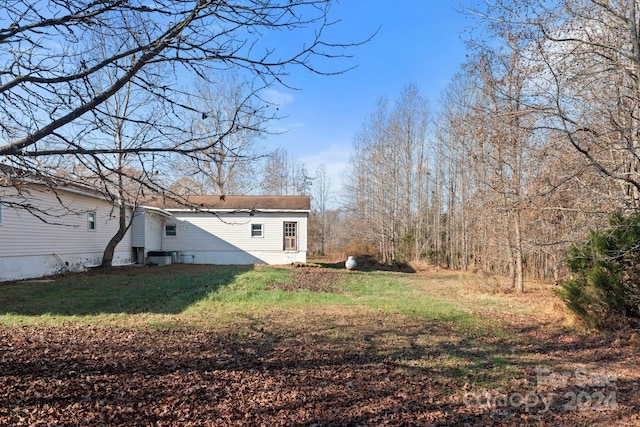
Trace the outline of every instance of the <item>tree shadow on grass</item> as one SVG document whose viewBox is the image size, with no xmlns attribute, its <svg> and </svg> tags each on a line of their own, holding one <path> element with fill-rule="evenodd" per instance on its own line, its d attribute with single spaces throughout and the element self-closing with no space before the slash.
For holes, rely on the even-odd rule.
<svg viewBox="0 0 640 427">
<path fill-rule="evenodd" d="M 48 315 L 76 316 L 125 313 L 130 314 L 144 313 L 177 314 L 208 295 L 235 281 L 236 277 L 252 269 L 252 266 L 221 266 L 182 264 L 165 266 L 147 267 L 141 266 L 100 270 L 84 273 L 58 275 L 45 280 L 24 281 L 0 284 L 0 313 L 31 316 Z"/>
</svg>

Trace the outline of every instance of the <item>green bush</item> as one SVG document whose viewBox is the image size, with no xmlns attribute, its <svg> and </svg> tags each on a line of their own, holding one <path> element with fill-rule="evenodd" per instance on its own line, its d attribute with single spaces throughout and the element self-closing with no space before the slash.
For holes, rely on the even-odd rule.
<svg viewBox="0 0 640 427">
<path fill-rule="evenodd" d="M 409 230 L 405 235 L 401 237 L 400 242 L 398 248 L 396 252 L 396 259 L 400 262 L 409 262 L 413 260 L 415 256 L 415 246 L 416 238 L 414 230 Z"/>
<path fill-rule="evenodd" d="M 592 231 L 587 241 L 581 245 L 570 247 L 567 262 L 573 277 L 562 282 L 559 293 L 569 308 L 589 325 L 599 329 L 618 329 L 630 326 L 636 328 L 640 326 L 640 215 L 625 217 L 617 213 L 610 220 L 611 227 L 602 231 Z"/>
</svg>

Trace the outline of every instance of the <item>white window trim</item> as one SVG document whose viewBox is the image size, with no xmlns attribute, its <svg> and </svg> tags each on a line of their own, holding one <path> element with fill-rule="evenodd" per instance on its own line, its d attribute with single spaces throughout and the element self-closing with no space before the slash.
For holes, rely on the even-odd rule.
<svg viewBox="0 0 640 427">
<path fill-rule="evenodd" d="M 92 232 L 96 232 L 97 230 L 97 213 L 96 211 L 92 211 L 87 213 L 87 227 L 88 231 Z M 93 227 L 91 226 L 93 223 Z"/>
<path fill-rule="evenodd" d="M 1 202 L 2 202 L 2 196 L 0 196 L 0 227 L 3 223 L 3 206 Z"/>
<path fill-rule="evenodd" d="M 168 223 L 170 224 L 164 224 L 163 229 L 163 236 L 166 238 L 177 238 L 177 225 L 173 223 Z M 167 234 L 167 227 L 172 227 L 170 226 L 174 227 L 174 234 Z"/>
<path fill-rule="evenodd" d="M 250 233 L 250 237 L 253 238 L 264 238 L 264 225 L 261 223 L 253 223 L 251 224 Z M 258 235 L 254 235 L 254 226 L 259 226 L 259 230 L 260 234 Z"/>
</svg>

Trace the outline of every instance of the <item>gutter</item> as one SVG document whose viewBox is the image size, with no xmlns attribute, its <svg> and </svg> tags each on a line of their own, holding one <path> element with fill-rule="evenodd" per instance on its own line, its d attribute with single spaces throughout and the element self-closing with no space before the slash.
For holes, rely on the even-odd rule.
<svg viewBox="0 0 640 427">
<path fill-rule="evenodd" d="M 140 205 L 139 208 L 142 208 L 146 210 L 151 211 L 165 217 L 173 217 L 173 214 L 167 210 L 160 208 L 149 206 L 144 205 Z"/>
</svg>

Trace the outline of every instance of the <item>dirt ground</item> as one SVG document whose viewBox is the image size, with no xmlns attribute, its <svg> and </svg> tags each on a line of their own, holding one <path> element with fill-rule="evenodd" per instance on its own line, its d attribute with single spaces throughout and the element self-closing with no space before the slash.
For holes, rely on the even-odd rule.
<svg viewBox="0 0 640 427">
<path fill-rule="evenodd" d="M 508 334 L 464 336 L 451 325 L 373 311 L 319 307 L 315 310 L 274 314 L 266 321 L 249 322 L 241 329 L 206 330 L 190 328 L 144 329 L 71 325 L 60 327 L 0 327 L 0 425 L 33 425 L 310 426 L 423 426 L 440 425 L 485 426 L 538 425 L 561 426 L 640 426 L 640 347 L 634 338 L 590 333 L 561 325 L 556 315 L 511 311 L 502 319 Z M 333 291 L 341 273 L 323 268 L 298 268 L 293 283 L 270 283 L 290 291 L 303 288 L 318 291 Z M 520 302 L 516 296 L 505 295 L 505 303 L 527 304 L 526 298 L 539 303 L 540 295 L 531 294 Z M 517 367 L 509 381 L 494 385 L 514 363 Z M 477 304 L 478 314 L 500 315 L 495 309 Z M 412 281 L 430 280 L 433 275 L 423 272 L 413 276 Z"/>
</svg>

